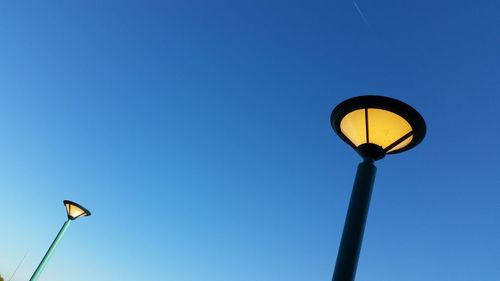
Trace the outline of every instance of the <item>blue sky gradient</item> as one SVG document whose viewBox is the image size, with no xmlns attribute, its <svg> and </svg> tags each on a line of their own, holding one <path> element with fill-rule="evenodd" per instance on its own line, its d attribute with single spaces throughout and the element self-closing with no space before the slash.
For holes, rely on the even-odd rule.
<svg viewBox="0 0 500 281">
<path fill-rule="evenodd" d="M 369 25 L 364 22 L 352 1 L 200 1 L 8 1 L 0 3 L 0 171 L 0 274 L 8 278 L 24 255 L 29 254 L 12 281 L 28 280 L 65 219 L 62 199 L 74 200 L 89 208 L 94 214 L 72 224 L 39 281 L 133 280 L 204 281 L 289 281 L 330 280 L 359 156 L 334 134 L 328 121 L 333 106 L 352 96 L 373 93 L 399 98 L 416 108 L 428 122 L 428 137 L 413 150 L 378 161 L 378 171 L 356 280 L 413 281 L 497 280 L 500 275 L 500 242 L 498 238 L 500 206 L 498 160 L 500 70 L 498 56 L 499 3 L 495 1 L 356 1 Z"/>
</svg>

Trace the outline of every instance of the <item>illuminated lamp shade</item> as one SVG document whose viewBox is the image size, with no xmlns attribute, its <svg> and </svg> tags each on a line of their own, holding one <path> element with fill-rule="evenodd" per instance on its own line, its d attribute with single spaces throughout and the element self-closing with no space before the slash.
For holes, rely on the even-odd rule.
<svg viewBox="0 0 500 281">
<path fill-rule="evenodd" d="M 425 122 L 421 115 L 414 109 L 410 106 L 396 99 L 380 96 L 369 95 L 351 98 L 339 104 L 333 111 L 331 117 L 331 123 L 334 130 L 341 138 L 351 146 L 364 158 L 371 158 L 374 160 L 382 159 L 386 154 L 395 154 L 412 148 L 422 141 L 426 132 L 426 127 Z"/>
<path fill-rule="evenodd" d="M 63 202 L 65 206 L 67 213 L 68 217 L 70 220 L 74 220 L 80 217 L 86 216 L 90 216 L 92 214 L 87 209 L 82 206 L 78 204 L 68 200 L 64 200 Z"/>
</svg>

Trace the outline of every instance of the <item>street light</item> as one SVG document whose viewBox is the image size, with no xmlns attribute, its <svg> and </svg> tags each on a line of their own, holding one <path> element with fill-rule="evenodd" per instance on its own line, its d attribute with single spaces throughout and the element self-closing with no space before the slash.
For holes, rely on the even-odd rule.
<svg viewBox="0 0 500 281">
<path fill-rule="evenodd" d="M 87 209 L 82 206 L 78 204 L 68 200 L 64 200 L 63 202 L 65 206 L 67 214 L 68 220 L 64 223 L 53 242 L 47 251 L 45 255 L 35 271 L 29 281 L 34 281 L 38 279 L 40 275 L 54 251 L 58 244 L 59 244 L 62 237 L 73 220 L 74 220 L 80 217 L 86 216 L 90 216 L 92 214 Z"/>
<path fill-rule="evenodd" d="M 358 166 L 342 236 L 332 280 L 337 281 L 353 281 L 355 276 L 372 190 L 376 172 L 374 161 L 381 159 L 387 154 L 396 154 L 412 148 L 422 141 L 426 132 L 425 122 L 421 115 L 410 106 L 398 100 L 386 97 L 369 95 L 351 98 L 339 104 L 333 111 L 331 117 L 331 124 L 334 130 L 340 137 L 360 154 L 363 160 Z"/>
</svg>

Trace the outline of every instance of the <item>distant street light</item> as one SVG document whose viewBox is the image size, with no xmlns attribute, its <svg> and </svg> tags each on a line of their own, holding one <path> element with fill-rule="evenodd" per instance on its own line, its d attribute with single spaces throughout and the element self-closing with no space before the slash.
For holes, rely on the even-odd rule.
<svg viewBox="0 0 500 281">
<path fill-rule="evenodd" d="M 53 242 L 47 251 L 45 255 L 35 271 L 29 281 L 34 281 L 38 279 L 40 275 L 57 246 L 59 244 L 62 237 L 73 220 L 74 220 L 80 217 L 87 216 L 91 215 L 90 211 L 78 204 L 68 200 L 64 200 L 63 202 L 65 206 L 67 212 L 68 220 L 64 223 Z"/>
<path fill-rule="evenodd" d="M 363 162 L 359 164 L 351 196 L 332 281 L 354 281 L 358 260 L 376 171 L 374 161 L 381 159 L 387 154 L 395 154 L 412 148 L 422 141 L 426 132 L 425 121 L 417 111 L 405 103 L 391 98 L 380 96 L 359 96 L 347 100 L 339 104 L 333 111 L 331 117 L 331 124 L 335 132 L 361 155 Z"/>
</svg>

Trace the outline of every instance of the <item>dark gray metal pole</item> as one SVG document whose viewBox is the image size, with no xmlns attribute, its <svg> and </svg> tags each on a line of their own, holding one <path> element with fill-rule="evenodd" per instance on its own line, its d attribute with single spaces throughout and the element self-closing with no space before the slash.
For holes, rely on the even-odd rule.
<svg viewBox="0 0 500 281">
<path fill-rule="evenodd" d="M 373 159 L 365 158 L 363 162 L 359 164 L 352 192 L 343 232 L 339 249 L 332 281 L 354 281 L 365 226 L 367 216 L 376 172 L 376 168 L 373 163 Z"/>
</svg>

